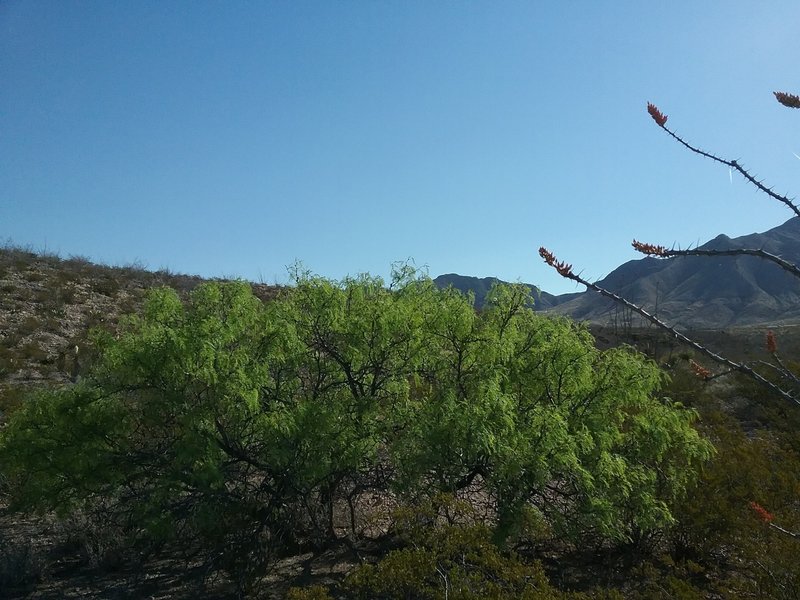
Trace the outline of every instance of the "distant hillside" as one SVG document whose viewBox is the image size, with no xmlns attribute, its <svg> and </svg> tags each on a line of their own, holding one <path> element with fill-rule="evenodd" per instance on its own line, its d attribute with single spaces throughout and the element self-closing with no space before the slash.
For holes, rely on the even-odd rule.
<svg viewBox="0 0 800 600">
<path fill-rule="evenodd" d="M 752 256 L 690 257 L 660 259 L 649 257 L 624 263 L 597 284 L 619 294 L 670 322 L 684 327 L 699 328 L 716 328 L 760 324 L 786 324 L 800 321 L 800 281 L 774 264 Z M 796 217 L 766 232 L 751 234 L 733 239 L 721 234 L 699 248 L 706 249 L 760 248 L 794 263 L 800 263 L 800 218 Z M 619 306 L 589 290 L 557 304 L 552 311 L 597 323 L 608 323 L 619 316 Z"/>
<path fill-rule="evenodd" d="M 800 281 L 772 263 L 750 256 L 690 257 L 663 259 L 647 257 L 625 263 L 598 282 L 600 286 L 619 294 L 671 323 L 685 328 L 714 329 L 764 324 L 781 325 L 800 323 Z M 618 304 L 591 291 L 556 296 L 540 290 L 532 284 L 527 284 L 534 290 L 536 309 L 567 315 L 573 318 L 603 325 L 629 318 Z M 722 250 L 741 248 L 759 248 L 800 265 L 800 218 L 796 217 L 766 232 L 731 238 L 723 233 L 699 248 Z M 465 293 L 473 292 L 477 306 L 483 306 L 488 289 L 500 280 L 494 277 L 480 278 L 448 273 L 435 278 L 434 282 L 441 287 L 452 286 Z M 633 325 L 639 324 L 638 316 L 633 315 Z"/>
<path fill-rule="evenodd" d="M 498 283 L 507 283 L 495 277 L 480 278 L 455 274 L 447 274 L 436 277 L 433 281 L 438 287 L 443 288 L 451 286 L 466 294 L 472 292 L 475 296 L 475 305 L 481 307 L 485 304 L 486 296 L 491 287 Z M 543 310 L 552 308 L 580 294 L 569 294 L 557 296 L 548 293 L 531 284 L 524 284 L 531 288 L 535 301 L 534 306 L 536 310 Z"/>
</svg>

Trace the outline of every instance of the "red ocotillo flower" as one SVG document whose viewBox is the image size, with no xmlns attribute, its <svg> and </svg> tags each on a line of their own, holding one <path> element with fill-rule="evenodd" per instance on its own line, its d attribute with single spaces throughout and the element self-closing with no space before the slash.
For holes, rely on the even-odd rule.
<svg viewBox="0 0 800 600">
<path fill-rule="evenodd" d="M 653 104 L 649 102 L 647 104 L 647 110 L 650 115 L 653 119 L 659 126 L 664 127 L 669 117 L 665 115 Z"/>
<path fill-rule="evenodd" d="M 777 342 L 776 337 L 773 331 L 769 330 L 766 335 L 766 348 L 769 353 L 773 354 L 777 352 Z"/>
<path fill-rule="evenodd" d="M 569 277 L 572 276 L 572 266 L 562 261 L 558 261 L 554 255 L 544 247 L 540 247 L 539 252 L 540 255 L 548 265 L 556 269 L 559 274 L 565 277 Z"/>
<path fill-rule="evenodd" d="M 751 509 L 755 511 L 764 522 L 769 523 L 774 520 L 774 516 L 763 507 L 755 501 L 751 501 L 749 505 Z"/>
<path fill-rule="evenodd" d="M 646 255 L 665 256 L 667 249 L 663 246 L 650 244 L 648 243 L 640 242 L 634 239 L 632 245 L 636 250 Z"/>
<path fill-rule="evenodd" d="M 787 107 L 794 108 L 800 108 L 800 96 L 794 94 L 790 94 L 782 92 L 773 92 L 778 102 Z"/>
<path fill-rule="evenodd" d="M 693 360 L 690 360 L 690 367 L 695 375 L 705 380 L 712 378 L 712 372 L 708 369 L 702 366 Z"/>
</svg>

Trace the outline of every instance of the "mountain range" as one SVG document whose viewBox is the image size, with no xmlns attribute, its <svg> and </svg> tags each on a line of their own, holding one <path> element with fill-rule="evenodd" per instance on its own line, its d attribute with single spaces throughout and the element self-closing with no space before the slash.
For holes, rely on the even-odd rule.
<svg viewBox="0 0 800 600">
<path fill-rule="evenodd" d="M 686 328 L 718 328 L 764 324 L 787 324 L 800 322 L 800 280 L 773 263 L 754 256 L 686 256 L 667 258 L 646 257 L 624 263 L 596 284 L 622 296 L 672 324 Z M 731 238 L 723 234 L 698 247 L 706 250 L 760 249 L 780 257 L 794 264 L 800 264 L 800 217 L 796 217 L 769 231 Z M 590 291 L 559 295 L 550 294 L 532 285 L 537 309 L 599 324 L 608 324 L 622 316 L 619 304 Z M 446 274 L 433 280 L 442 287 L 451 285 L 463 291 L 475 293 L 476 305 L 482 305 L 488 290 L 497 279 Z"/>
</svg>

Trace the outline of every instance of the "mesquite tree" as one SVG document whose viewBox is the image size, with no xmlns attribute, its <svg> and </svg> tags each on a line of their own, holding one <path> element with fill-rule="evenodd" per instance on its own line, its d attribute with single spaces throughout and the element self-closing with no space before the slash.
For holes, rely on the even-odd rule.
<svg viewBox="0 0 800 600">
<path fill-rule="evenodd" d="M 203 284 L 184 304 L 171 289 L 152 292 L 142 315 L 130 319 L 119 335 L 99 334 L 101 357 L 90 374 L 72 387 L 42 392 L 13 414 L 0 434 L 0 490 L 18 510 L 99 510 L 126 535 L 143 543 L 176 541 L 204 552 L 212 563 L 245 578 L 258 573 L 277 555 L 303 547 L 320 549 L 344 536 L 355 540 L 365 534 L 358 524 L 396 499 L 414 502 L 479 486 L 493 508 L 496 540 L 502 541 L 534 511 L 555 533 L 576 540 L 587 535 L 619 541 L 633 539 L 673 521 L 670 509 L 690 485 L 712 448 L 693 427 L 695 412 L 657 396 L 663 375 L 655 364 L 629 348 L 597 351 L 588 330 L 570 321 L 536 314 L 530 308 L 530 291 L 523 286 L 494 287 L 485 310 L 477 313 L 469 299 L 454 290 L 438 290 L 431 280 L 401 269 L 390 286 L 368 275 L 339 282 L 303 275 L 276 300 L 262 305 L 245 283 Z"/>
</svg>

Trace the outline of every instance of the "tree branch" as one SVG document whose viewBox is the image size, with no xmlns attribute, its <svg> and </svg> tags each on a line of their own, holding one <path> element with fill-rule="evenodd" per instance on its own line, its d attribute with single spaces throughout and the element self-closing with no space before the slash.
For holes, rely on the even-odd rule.
<svg viewBox="0 0 800 600">
<path fill-rule="evenodd" d="M 785 205 L 798 216 L 800 216 L 800 209 L 795 205 L 793 201 L 786 196 L 774 192 L 772 188 L 767 187 L 753 176 L 735 160 L 727 160 L 710 153 L 704 151 L 691 145 L 670 129 L 663 125 L 661 127 L 671 136 L 680 143 L 691 151 L 695 153 L 725 165 L 739 172 L 744 178 L 758 189 L 769 196 Z"/>
<path fill-rule="evenodd" d="M 672 130 L 666 127 L 668 117 L 659 111 L 655 105 L 648 103 L 648 111 L 656 124 L 677 141 L 692 152 L 724 165 L 739 172 L 744 178 L 758 189 L 769 196 L 785 205 L 798 216 L 800 216 L 800 209 L 795 205 L 793 201 L 786 196 L 782 195 L 776 193 L 754 177 L 735 160 L 728 160 L 705 151 L 690 144 Z M 791 95 L 783 94 L 776 94 L 778 101 L 787 106 L 794 106 L 794 104 L 788 104 L 781 100 L 782 97 L 792 101 Z"/>
<path fill-rule="evenodd" d="M 746 255 L 755 256 L 774 263 L 794 276 L 800 278 L 800 269 L 794 264 L 764 250 L 744 248 L 740 249 L 718 250 L 691 249 L 683 250 L 667 249 L 664 247 L 640 242 L 633 240 L 632 245 L 638 251 L 649 256 L 663 257 L 690 256 L 729 256 Z"/>
<path fill-rule="evenodd" d="M 632 310 L 647 320 L 712 360 L 727 367 L 731 370 L 743 373 L 791 402 L 800 405 L 800 401 L 788 391 L 771 382 L 745 364 L 736 362 L 715 353 L 701 344 L 678 331 L 637 305 L 614 293 L 586 280 L 573 272 L 571 266 L 556 259 L 554 255 L 542 246 L 539 251 L 540 256 L 563 277 L 574 281 Z"/>
</svg>

